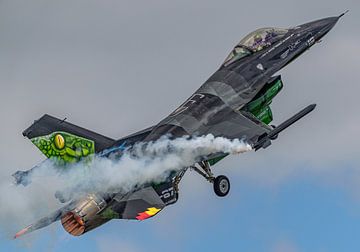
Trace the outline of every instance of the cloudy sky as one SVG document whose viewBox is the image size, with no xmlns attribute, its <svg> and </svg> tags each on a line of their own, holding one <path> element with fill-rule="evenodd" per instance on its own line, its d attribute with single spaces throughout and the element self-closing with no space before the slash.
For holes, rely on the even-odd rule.
<svg viewBox="0 0 360 252">
<path fill-rule="evenodd" d="M 358 100 L 360 90 L 358 81 L 360 44 L 360 2 L 356 0 L 331 1 L 301 0 L 245 1 L 241 0 L 201 1 L 68 0 L 56 1 L 42 0 L 0 0 L 0 116 L 1 120 L 0 145 L 0 182 L 4 191 L 0 197 L 0 250 L 5 251 L 60 251 L 71 250 L 140 252 L 145 251 L 271 251 L 275 252 L 326 251 L 358 251 L 360 247 L 360 184 L 359 129 L 360 119 Z M 45 182 L 27 190 L 20 188 L 8 191 L 9 176 L 16 170 L 29 168 L 45 158 L 20 133 L 45 112 L 111 137 L 116 138 L 155 124 L 191 95 L 219 66 L 234 45 L 250 31 L 265 26 L 288 27 L 325 17 L 338 15 L 347 9 L 351 10 L 320 43 L 281 72 L 285 86 L 272 105 L 276 125 L 310 103 L 318 103 L 316 111 L 288 130 L 268 149 L 227 158 L 214 169 L 215 174 L 225 174 L 231 179 L 232 187 L 229 197 L 220 200 L 214 195 L 211 185 L 194 173 L 188 173 L 182 183 L 179 203 L 163 211 L 155 218 L 141 223 L 115 220 L 79 238 L 70 237 L 58 223 L 16 241 L 10 239 L 13 233 L 54 208 L 55 204 Z M 29 192 L 40 196 L 34 202 L 29 200 Z M 42 211 L 33 211 L 42 203 Z"/>
</svg>

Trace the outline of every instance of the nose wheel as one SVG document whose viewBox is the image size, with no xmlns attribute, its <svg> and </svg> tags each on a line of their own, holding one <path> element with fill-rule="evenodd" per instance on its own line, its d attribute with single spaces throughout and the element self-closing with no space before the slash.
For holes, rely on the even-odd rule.
<svg viewBox="0 0 360 252">
<path fill-rule="evenodd" d="M 213 184 L 213 188 L 216 195 L 220 197 L 224 197 L 229 193 L 230 189 L 230 182 L 228 178 L 226 176 L 222 175 L 215 177 L 214 176 L 207 161 L 202 161 L 204 162 L 200 162 L 195 166 L 190 167 L 206 179 L 208 181 Z"/>
</svg>

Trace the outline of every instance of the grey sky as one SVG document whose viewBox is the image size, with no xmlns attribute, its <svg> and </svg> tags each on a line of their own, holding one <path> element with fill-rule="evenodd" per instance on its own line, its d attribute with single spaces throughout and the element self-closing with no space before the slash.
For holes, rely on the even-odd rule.
<svg viewBox="0 0 360 252">
<path fill-rule="evenodd" d="M 318 106 L 315 112 L 287 131 L 267 150 L 229 158 L 221 165 L 227 174 L 246 177 L 266 183 L 272 183 L 307 169 L 318 169 L 313 174 L 328 177 L 332 184 L 339 172 L 330 167 L 359 166 L 359 128 L 360 120 L 358 100 L 360 89 L 358 81 L 360 42 L 359 28 L 360 22 L 360 2 L 356 0 L 332 1 L 293 1 L 285 0 L 263 1 L 167 1 L 163 0 L 143 1 L 66 0 L 61 1 L 35 0 L 30 1 L 2 0 L 0 4 L 0 117 L 2 122 L 0 144 L 1 180 L 18 169 L 27 169 L 44 158 L 31 143 L 22 137 L 21 132 L 44 113 L 56 116 L 114 138 L 120 137 L 156 123 L 187 98 L 216 70 L 234 45 L 249 32 L 263 26 L 289 27 L 324 17 L 337 15 L 349 8 L 351 12 L 341 20 L 323 41 L 281 72 L 285 87 L 273 103 L 275 123 L 279 123 L 306 105 L 315 102 Z M 270 162 L 279 164 L 269 173 L 265 166 Z"/>
<path fill-rule="evenodd" d="M 258 3 L 231 1 L 224 2 L 212 1 L 178 1 L 174 2 L 158 1 L 147 4 L 137 1 L 1 1 L 0 29 L 2 36 L 0 43 L 1 112 L 1 118 L 8 120 L 3 126 L 3 143 L 0 147 L 6 154 L 9 144 L 13 144 L 11 154 L 4 157 L 11 162 L 15 158 L 15 147 L 24 156 L 30 156 L 35 160 L 33 147 L 26 143 L 19 134 L 34 120 L 46 112 L 59 117 L 68 117 L 68 120 L 113 137 L 119 137 L 155 123 L 172 110 L 191 94 L 218 67 L 234 44 L 245 34 L 258 27 L 267 26 L 287 27 L 319 18 L 338 14 L 345 9 L 350 9 L 350 13 L 344 17 L 324 41 L 282 72 L 286 88 L 275 100 L 273 107 L 276 123 L 281 121 L 309 102 L 316 102 L 319 106 L 314 114 L 287 132 L 270 152 L 283 151 L 283 146 L 296 143 L 294 153 L 301 152 L 309 158 L 325 158 L 329 152 L 340 153 L 332 157 L 354 154 L 356 143 L 360 136 L 355 125 L 359 122 L 357 103 L 358 84 L 354 80 L 354 74 L 359 68 L 359 35 L 357 31 L 359 3 L 355 1 L 344 1 L 340 4 L 315 1 L 264 1 L 260 8 Z M 324 142 L 330 135 L 335 145 L 343 146 L 339 149 Z M 26 165 L 30 161 L 23 157 L 16 165 Z M 310 148 L 308 139 L 312 139 Z M 316 149 L 317 155 L 311 155 Z"/>
</svg>

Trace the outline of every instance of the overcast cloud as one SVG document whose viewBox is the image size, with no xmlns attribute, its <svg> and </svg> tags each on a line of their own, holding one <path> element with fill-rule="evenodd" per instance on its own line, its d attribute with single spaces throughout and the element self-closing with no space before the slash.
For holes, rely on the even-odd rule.
<svg viewBox="0 0 360 252">
<path fill-rule="evenodd" d="M 31 143 L 22 137 L 21 132 L 46 112 L 60 118 L 68 117 L 68 121 L 114 138 L 118 138 L 156 123 L 173 110 L 187 98 L 216 70 L 234 45 L 249 32 L 257 28 L 266 26 L 289 27 L 324 17 L 337 15 L 346 10 L 351 10 L 320 43 L 281 72 L 285 86 L 272 105 L 276 125 L 310 103 L 318 103 L 316 111 L 288 130 L 268 149 L 229 158 L 219 165 L 219 172 L 227 174 L 235 181 L 247 180 L 260 185 L 280 186 L 283 182 L 305 174 L 313 176 L 316 182 L 337 187 L 348 188 L 350 193 L 360 198 L 360 164 L 359 151 L 360 131 L 359 97 L 360 89 L 358 78 L 360 59 L 359 27 L 360 21 L 360 4 L 358 0 L 328 1 L 303 0 L 245 1 L 232 0 L 222 1 L 171 1 L 65 0 L 59 1 L 37 0 L 28 1 L 12 0 L 1 0 L 0 5 L 0 111 L 1 128 L 0 157 L 1 162 L 0 181 L 6 181 L 13 172 L 20 169 L 28 169 L 44 158 Z M 189 185 L 193 188 L 193 179 L 187 176 L 182 187 L 186 196 L 191 197 Z M 285 246 L 297 247 L 286 242 L 273 249 L 279 252 Z M 202 195 L 210 192 L 200 183 L 198 193 Z M 168 213 L 163 221 L 171 219 L 177 213 Z M 129 250 L 138 250 L 138 246 L 126 245 Z"/>
</svg>

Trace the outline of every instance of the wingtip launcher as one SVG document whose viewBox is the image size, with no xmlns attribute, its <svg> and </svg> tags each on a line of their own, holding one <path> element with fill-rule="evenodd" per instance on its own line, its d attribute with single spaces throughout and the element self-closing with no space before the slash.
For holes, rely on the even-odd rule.
<svg viewBox="0 0 360 252">
<path fill-rule="evenodd" d="M 282 123 L 278 126 L 268 133 L 266 133 L 258 138 L 257 142 L 253 144 L 253 149 L 255 149 L 255 151 L 259 150 L 260 148 L 264 148 L 264 149 L 271 145 L 271 140 L 275 140 L 280 132 L 284 131 L 287 128 L 308 114 L 314 110 L 316 106 L 316 104 L 311 104 L 287 120 Z"/>
</svg>

